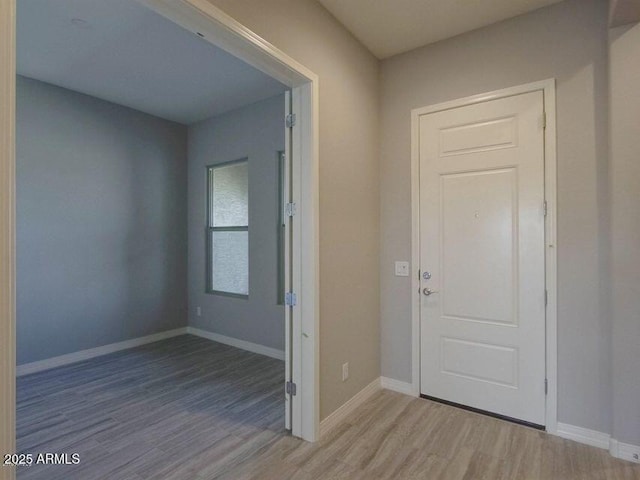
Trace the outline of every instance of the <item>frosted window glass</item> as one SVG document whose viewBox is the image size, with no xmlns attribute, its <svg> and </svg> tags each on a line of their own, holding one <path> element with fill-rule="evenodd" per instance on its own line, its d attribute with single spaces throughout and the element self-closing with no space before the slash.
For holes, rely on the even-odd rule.
<svg viewBox="0 0 640 480">
<path fill-rule="evenodd" d="M 212 264 L 211 273 L 211 286 L 212 290 L 216 291 L 248 295 L 249 290 L 248 281 L 249 276 L 248 259 L 248 231 L 215 231 L 209 231 L 212 236 L 210 243 Z"/>
<path fill-rule="evenodd" d="M 209 226 L 214 227 L 248 226 L 248 162 L 242 162 L 226 166 L 217 167 L 210 169 L 211 180 L 210 178 L 211 198 L 210 212 L 211 216 Z"/>
</svg>

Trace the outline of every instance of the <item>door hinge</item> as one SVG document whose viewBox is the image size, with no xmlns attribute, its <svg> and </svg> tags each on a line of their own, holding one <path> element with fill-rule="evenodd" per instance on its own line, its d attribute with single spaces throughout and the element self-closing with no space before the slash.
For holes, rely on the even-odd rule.
<svg viewBox="0 0 640 480">
<path fill-rule="evenodd" d="M 285 388 L 286 394 L 294 396 L 296 395 L 296 384 L 291 381 L 287 381 L 285 384 Z"/>
<path fill-rule="evenodd" d="M 547 125 L 547 117 L 546 112 L 543 112 L 542 117 L 542 128 L 545 129 L 546 129 Z"/>
<path fill-rule="evenodd" d="M 546 199 L 543 203 L 543 216 L 546 217 L 548 212 L 548 207 Z"/>
<path fill-rule="evenodd" d="M 548 304 L 548 291 L 546 290 L 545 289 L 544 296 L 545 308 Z"/>
<path fill-rule="evenodd" d="M 297 296 L 295 293 L 291 292 L 287 292 L 286 294 L 285 292 L 285 304 L 286 306 L 290 306 L 292 307 L 297 305 Z"/>
<path fill-rule="evenodd" d="M 544 383 L 544 387 L 545 395 L 549 394 L 548 393 L 548 381 L 545 377 Z"/>
<path fill-rule="evenodd" d="M 288 203 L 286 204 L 285 205 L 285 216 L 292 217 L 297 213 L 297 208 L 296 203 Z"/>
<path fill-rule="evenodd" d="M 296 115 L 294 114 L 287 114 L 285 118 L 286 127 L 289 128 L 291 128 L 296 125 Z"/>
</svg>

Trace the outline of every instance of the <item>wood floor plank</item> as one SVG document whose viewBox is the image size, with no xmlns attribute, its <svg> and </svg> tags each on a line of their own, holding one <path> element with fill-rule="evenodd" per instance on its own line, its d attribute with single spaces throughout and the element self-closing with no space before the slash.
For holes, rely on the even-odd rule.
<svg viewBox="0 0 640 480">
<path fill-rule="evenodd" d="M 426 400 L 381 390 L 318 443 L 310 444 L 289 436 L 284 432 L 283 362 L 189 335 L 185 335 L 19 378 L 17 394 L 18 445 L 21 452 L 81 453 L 81 465 L 19 467 L 18 480 L 440 480 L 640 480 L 640 465 L 614 459 L 606 451 L 551 436 L 546 433 Z"/>
<path fill-rule="evenodd" d="M 28 480 L 150 478 L 195 478 L 197 468 L 205 472 L 215 464 L 220 471 L 230 470 L 240 459 L 249 458 L 262 441 L 284 435 L 283 362 L 189 335 L 186 335 L 23 377 L 18 378 L 18 445 L 23 452 L 81 453 L 81 464 L 77 466 L 37 466 L 18 470 L 18 478 Z M 252 443 L 245 440 L 252 436 L 258 438 Z"/>
</svg>

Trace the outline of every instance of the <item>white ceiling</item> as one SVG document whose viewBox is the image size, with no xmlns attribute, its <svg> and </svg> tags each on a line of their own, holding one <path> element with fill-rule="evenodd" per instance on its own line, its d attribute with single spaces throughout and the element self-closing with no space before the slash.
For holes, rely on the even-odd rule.
<svg viewBox="0 0 640 480">
<path fill-rule="evenodd" d="M 282 93 L 286 87 L 270 77 L 160 16 L 133 0 L 18 0 L 17 67 L 19 74 L 136 109 L 157 116 L 185 124 L 189 124 Z"/>
<path fill-rule="evenodd" d="M 378 58 L 384 58 L 469 31 L 555 3 L 562 0 L 319 0 L 336 18 Z"/>
</svg>

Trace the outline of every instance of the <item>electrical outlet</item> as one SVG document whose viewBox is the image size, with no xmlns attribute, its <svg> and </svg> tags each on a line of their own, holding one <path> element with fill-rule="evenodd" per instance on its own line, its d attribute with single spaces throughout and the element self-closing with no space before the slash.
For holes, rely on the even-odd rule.
<svg viewBox="0 0 640 480">
<path fill-rule="evenodd" d="M 347 362 L 342 365 L 342 379 L 343 383 L 345 381 L 349 378 L 349 363 Z"/>
<path fill-rule="evenodd" d="M 199 306 L 197 306 L 196 309 L 196 315 L 199 317 L 203 316 L 202 315 L 202 308 Z"/>
</svg>

